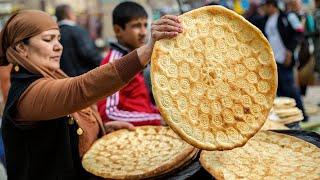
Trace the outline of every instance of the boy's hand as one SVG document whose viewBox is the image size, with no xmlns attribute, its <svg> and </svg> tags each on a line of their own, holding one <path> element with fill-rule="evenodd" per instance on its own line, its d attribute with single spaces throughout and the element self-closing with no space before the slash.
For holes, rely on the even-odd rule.
<svg viewBox="0 0 320 180">
<path fill-rule="evenodd" d="M 105 128 L 107 134 L 117 130 L 123 129 L 127 129 L 131 131 L 135 130 L 134 124 L 133 126 L 131 123 L 120 121 L 111 121 L 109 122 L 108 122 L 104 124 Z"/>
<path fill-rule="evenodd" d="M 172 38 L 176 36 L 180 33 L 182 32 L 182 27 L 179 20 L 177 16 L 171 15 L 165 15 L 158 20 L 151 24 L 151 37 L 146 45 L 142 46 L 143 47 L 138 48 L 137 52 L 141 63 L 144 67 L 145 66 L 149 63 L 153 48 L 156 41 L 161 39 Z"/>
</svg>

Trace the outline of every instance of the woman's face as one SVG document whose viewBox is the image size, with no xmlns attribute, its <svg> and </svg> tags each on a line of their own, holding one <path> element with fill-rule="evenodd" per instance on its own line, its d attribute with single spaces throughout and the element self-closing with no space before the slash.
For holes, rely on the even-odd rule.
<svg viewBox="0 0 320 180">
<path fill-rule="evenodd" d="M 25 54 L 28 59 L 29 60 L 34 63 L 40 66 L 48 68 L 52 70 L 55 70 L 60 68 L 60 60 L 63 48 L 59 41 L 60 39 L 60 34 L 59 30 L 53 29 L 52 30 L 48 30 L 43 32 L 42 33 L 30 38 L 28 44 L 24 44 L 25 48 Z"/>
</svg>

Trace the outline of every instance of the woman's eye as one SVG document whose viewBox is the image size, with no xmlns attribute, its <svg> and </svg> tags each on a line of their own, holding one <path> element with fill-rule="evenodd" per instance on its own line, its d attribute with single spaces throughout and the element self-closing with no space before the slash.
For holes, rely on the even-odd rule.
<svg viewBox="0 0 320 180">
<path fill-rule="evenodd" d="M 45 42 L 50 42 L 52 40 L 50 39 L 44 39 Z"/>
</svg>

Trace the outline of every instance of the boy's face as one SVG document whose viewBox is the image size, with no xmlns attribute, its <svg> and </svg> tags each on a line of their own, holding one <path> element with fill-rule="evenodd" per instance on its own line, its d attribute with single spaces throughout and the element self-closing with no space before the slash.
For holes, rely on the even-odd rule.
<svg viewBox="0 0 320 180">
<path fill-rule="evenodd" d="M 118 41 L 127 47 L 131 49 L 135 49 L 142 46 L 145 43 L 147 35 L 147 18 L 137 18 L 139 19 L 134 19 L 132 20 L 127 23 L 126 24 L 124 29 L 117 25 L 114 26 L 114 30 Z"/>
<path fill-rule="evenodd" d="M 265 11 L 267 15 L 272 15 L 274 12 L 276 8 L 271 4 L 266 4 L 265 7 Z"/>
</svg>

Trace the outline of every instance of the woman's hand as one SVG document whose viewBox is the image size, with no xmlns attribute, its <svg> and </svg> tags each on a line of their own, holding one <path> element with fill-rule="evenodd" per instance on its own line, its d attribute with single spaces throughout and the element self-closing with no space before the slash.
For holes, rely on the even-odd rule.
<svg viewBox="0 0 320 180">
<path fill-rule="evenodd" d="M 171 15 L 165 15 L 158 20 L 151 24 L 151 37 L 149 38 L 149 42 L 145 45 L 139 48 L 138 48 L 137 52 L 140 59 L 141 64 L 144 66 L 148 64 L 149 63 L 153 48 L 156 41 L 162 39 L 171 38 L 175 37 L 180 33 L 182 32 L 182 27 L 179 20 L 177 16 Z"/>
<path fill-rule="evenodd" d="M 154 44 L 157 40 L 168 38 L 172 38 L 178 35 L 178 33 L 181 33 L 182 31 L 182 27 L 179 20 L 177 16 L 171 15 L 165 15 L 158 20 L 151 24 L 151 38 L 148 44 L 152 49 Z"/>
<path fill-rule="evenodd" d="M 105 128 L 107 134 L 117 130 L 123 129 L 127 129 L 131 131 L 135 130 L 134 124 L 133 126 L 131 123 L 120 121 L 111 121 L 109 122 L 108 122 L 104 124 Z"/>
</svg>

